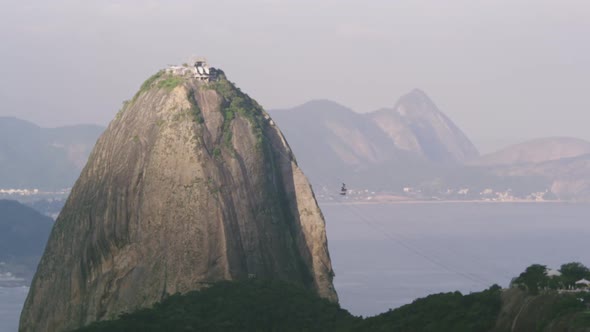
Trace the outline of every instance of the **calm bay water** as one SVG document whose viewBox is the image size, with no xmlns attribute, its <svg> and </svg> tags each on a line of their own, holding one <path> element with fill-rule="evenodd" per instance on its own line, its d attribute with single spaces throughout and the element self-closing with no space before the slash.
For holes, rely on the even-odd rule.
<svg viewBox="0 0 590 332">
<path fill-rule="evenodd" d="M 28 291 L 28 287 L 14 287 L 8 288 L 0 287 L 0 332 L 13 332 L 18 330 L 18 322 L 22 306 L 26 298 Z"/>
<path fill-rule="evenodd" d="M 566 262 L 579 261 L 590 267 L 590 205 L 553 203 L 407 203 L 382 205 L 321 205 L 327 221 L 329 247 L 336 276 L 334 281 L 343 307 L 357 315 L 373 315 L 411 302 L 415 299 L 434 293 L 459 290 L 464 293 L 484 289 L 495 283 L 504 287 L 530 264 L 539 263 L 555 268 Z"/>
<path fill-rule="evenodd" d="M 505 286 L 529 265 L 539 263 L 557 268 L 564 262 L 579 261 L 590 267 L 590 205 L 553 203 L 549 204 L 518 203 L 407 203 L 380 205 L 339 205 L 323 204 L 322 209 L 327 220 L 329 247 L 336 276 L 335 281 L 341 305 L 355 315 L 374 315 L 410 302 L 419 297 L 434 293 L 458 290 L 464 292 L 479 291 L 495 283 Z M 17 331 L 19 314 L 27 294 L 27 288 L 0 288 L 0 332 Z"/>
</svg>

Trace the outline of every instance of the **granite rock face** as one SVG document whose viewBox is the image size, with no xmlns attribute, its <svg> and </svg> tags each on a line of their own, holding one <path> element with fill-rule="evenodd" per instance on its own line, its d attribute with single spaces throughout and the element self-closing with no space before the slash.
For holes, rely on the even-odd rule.
<svg viewBox="0 0 590 332">
<path fill-rule="evenodd" d="M 311 187 L 299 168 L 285 139 L 268 115 L 257 103 L 239 90 L 222 75 L 212 83 L 160 73 L 147 80 L 134 98 L 128 102 L 98 141 L 60 216 L 56 222 L 33 282 L 21 316 L 20 331 L 67 331 L 95 321 L 114 318 L 123 313 L 149 306 L 171 294 L 199 289 L 215 281 L 249 278 L 278 278 L 306 286 L 330 301 L 338 301 L 332 282 L 333 273 L 327 245 L 325 223 Z"/>
</svg>

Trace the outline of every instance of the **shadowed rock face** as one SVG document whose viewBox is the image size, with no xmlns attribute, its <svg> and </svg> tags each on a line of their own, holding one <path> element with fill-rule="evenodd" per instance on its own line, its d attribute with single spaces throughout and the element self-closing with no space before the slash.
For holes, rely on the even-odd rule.
<svg viewBox="0 0 590 332">
<path fill-rule="evenodd" d="M 338 300 L 332 283 L 333 273 L 327 246 L 324 220 L 307 179 L 299 168 L 282 134 L 257 103 L 239 91 L 221 75 L 219 81 L 208 83 L 172 77 L 160 73 L 151 78 L 111 124 L 99 140 L 56 223 L 35 277 L 21 316 L 20 331 L 62 331 L 82 326 L 94 321 L 113 318 L 122 313 L 149 306 L 170 294 L 198 289 L 214 281 L 248 278 L 279 278 L 306 286 L 333 302 Z"/>
</svg>

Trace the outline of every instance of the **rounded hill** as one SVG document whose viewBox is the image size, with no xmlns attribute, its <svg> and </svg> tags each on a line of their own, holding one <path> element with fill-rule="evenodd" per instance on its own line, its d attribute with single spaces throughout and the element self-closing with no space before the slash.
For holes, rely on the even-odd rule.
<svg viewBox="0 0 590 332">
<path fill-rule="evenodd" d="M 175 68 L 174 72 L 161 71 L 147 80 L 132 100 L 128 101 L 100 138 L 56 223 L 35 277 L 21 316 L 20 331 L 53 331 L 74 329 L 92 322 L 117 317 L 120 313 L 148 307 L 172 294 L 198 290 L 218 281 L 257 278 L 284 280 L 301 286 L 330 301 L 338 301 L 332 284 L 333 272 L 328 251 L 324 220 L 308 181 L 299 168 L 283 135 L 259 104 L 232 84 L 221 70 L 215 70 L 215 77 L 197 76 L 192 69 L 183 70 Z"/>
</svg>

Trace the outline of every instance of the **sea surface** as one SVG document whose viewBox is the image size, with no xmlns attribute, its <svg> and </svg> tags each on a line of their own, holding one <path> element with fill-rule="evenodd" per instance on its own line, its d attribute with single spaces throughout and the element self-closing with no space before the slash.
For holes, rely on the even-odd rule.
<svg viewBox="0 0 590 332">
<path fill-rule="evenodd" d="M 18 330 L 18 322 L 21 310 L 28 292 L 28 287 L 0 287 L 0 332 L 13 332 Z"/>
<path fill-rule="evenodd" d="M 330 253 L 336 275 L 334 281 L 343 307 L 356 315 L 370 316 L 410 303 L 415 299 L 429 294 L 459 290 L 464 293 L 482 290 L 496 283 L 504 287 L 530 264 L 540 263 L 556 269 L 565 262 L 578 261 L 590 267 L 590 205 L 553 203 L 410 203 L 374 205 L 321 203 L 326 220 Z M 0 288 L 0 332 L 16 332 L 20 313 L 28 288 Z"/>
<path fill-rule="evenodd" d="M 561 264 L 574 261 L 590 266 L 590 205 L 555 203 L 403 203 L 385 205 L 321 204 L 326 219 L 329 245 L 335 276 L 334 283 L 339 295 L 341 306 L 356 315 L 370 316 L 410 303 L 415 299 L 429 294 L 459 290 L 463 293 L 482 290 L 496 283 L 504 288 L 529 265 L 539 263 L 552 268 L 559 268 Z"/>
</svg>

